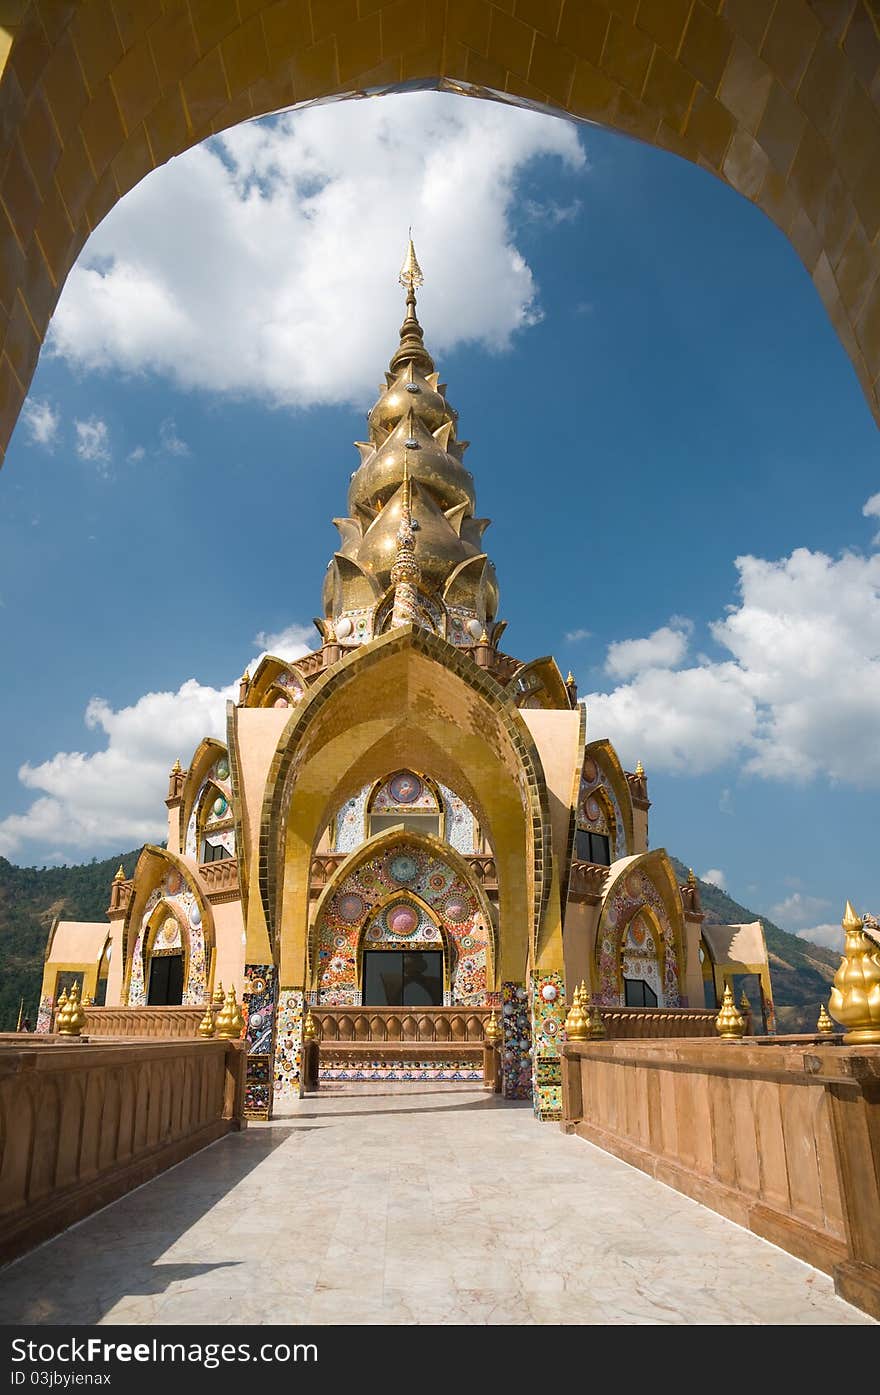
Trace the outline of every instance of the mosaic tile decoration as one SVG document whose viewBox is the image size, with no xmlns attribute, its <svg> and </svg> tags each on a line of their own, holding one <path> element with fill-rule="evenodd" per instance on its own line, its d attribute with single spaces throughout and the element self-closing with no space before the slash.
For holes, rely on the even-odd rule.
<svg viewBox="0 0 880 1395">
<path fill-rule="evenodd" d="M 248 1011 L 247 1039 L 248 1045 L 248 1054 L 271 1054 L 273 1047 L 273 1035 L 275 1011 L 277 998 L 277 971 L 275 965 L 245 965 L 245 976 L 253 988 L 246 1000 Z"/>
<path fill-rule="evenodd" d="M 42 995 L 40 1000 L 35 1031 L 38 1033 L 49 1033 L 51 1026 L 52 1016 L 54 1005 L 53 999 L 51 995 Z"/>
<path fill-rule="evenodd" d="M 579 791 L 577 817 L 577 828 L 608 835 L 612 833 L 602 801 L 595 797 L 600 789 L 611 805 L 614 817 L 614 837 L 612 861 L 627 855 L 625 826 L 617 797 L 607 775 L 593 758 L 589 756 L 585 758 Z"/>
<path fill-rule="evenodd" d="M 666 1007 L 679 1007 L 680 997 L 677 950 L 674 930 L 659 892 L 645 872 L 638 867 L 627 872 L 618 880 L 611 897 L 602 912 L 597 935 L 598 992 L 592 998 L 598 1005 L 619 1006 L 622 1000 L 619 988 L 618 963 L 628 924 L 646 906 L 651 909 L 660 928 L 663 957 L 663 979 L 659 1005 Z"/>
<path fill-rule="evenodd" d="M 508 982 L 502 985 L 502 1022 L 503 1028 L 502 1055 L 502 1094 L 505 1099 L 532 1099 L 531 1028 L 527 988 L 524 984 Z"/>
<path fill-rule="evenodd" d="M 245 1096 L 245 1117 L 249 1119 L 268 1120 L 271 1116 L 273 1094 L 272 1083 L 272 1067 L 270 1055 L 265 1053 L 248 1055 L 246 1067 Z"/>
<path fill-rule="evenodd" d="M 438 785 L 444 808 L 445 819 L 444 823 L 445 841 L 465 856 L 475 851 L 476 818 L 472 810 L 454 791 L 442 785 Z M 373 785 L 367 785 L 338 809 L 335 820 L 335 851 L 347 853 L 354 851 L 366 841 L 365 827 L 366 805 Z M 390 808 L 399 807 L 403 812 L 405 805 L 385 805 L 384 810 L 374 803 L 374 810 L 379 813 L 388 812 Z M 433 797 L 431 802 L 409 806 L 427 808 L 433 807 Z"/>
<path fill-rule="evenodd" d="M 386 1081 L 483 1082 L 482 1068 L 460 1066 L 439 1067 L 430 1063 L 385 1061 L 356 1068 L 334 1067 L 321 1067 L 320 1072 L 320 1082 L 365 1081 Z"/>
<path fill-rule="evenodd" d="M 276 1094 L 282 1096 L 298 1095 L 300 1085 L 302 1057 L 303 993 L 300 989 L 282 989 L 278 996 L 277 1021 L 274 1061 L 274 1086 Z"/>
<path fill-rule="evenodd" d="M 357 954 L 361 941 L 399 945 L 413 943 L 439 948 L 443 938 L 431 915 L 425 915 L 413 897 L 425 902 L 441 926 L 452 954 L 450 1003 L 465 1006 L 484 1006 L 486 994 L 489 932 L 475 895 L 466 881 L 443 860 L 404 838 L 357 867 L 323 907 L 315 932 L 320 1004 L 331 1006 L 355 1006 L 360 1002 L 357 974 Z M 399 925 L 391 924 L 397 908 L 418 908 L 418 916 L 411 915 L 412 926 L 403 933 L 403 913 L 398 916 Z"/>
<path fill-rule="evenodd" d="M 657 949 L 651 927 L 645 916 L 637 913 L 629 923 L 623 935 L 622 946 L 622 974 L 624 978 L 646 981 L 657 997 L 658 1006 L 664 1006 L 664 995 L 661 981 Z"/>
<path fill-rule="evenodd" d="M 153 913 L 161 901 L 176 909 L 185 922 L 189 945 L 189 965 L 182 1001 L 184 1006 L 199 1006 L 207 1000 L 207 975 L 204 931 L 201 913 L 195 894 L 180 871 L 172 866 L 149 895 L 133 949 L 128 998 L 128 1006 L 144 1006 L 146 1002 L 144 974 L 144 941 Z"/>
<path fill-rule="evenodd" d="M 564 1038 L 564 1028 L 566 1009 L 563 977 L 557 972 L 533 973 L 530 978 L 531 1019 L 533 1044 L 532 1061 L 533 1074 L 532 1085 L 533 1108 L 537 1118 L 544 1120 L 561 1119 L 561 1049 Z"/>
<path fill-rule="evenodd" d="M 202 781 L 195 797 L 186 830 L 184 849 L 185 856 L 198 860 L 197 835 L 199 815 L 208 784 L 216 786 L 231 809 L 232 795 L 228 758 L 224 755 L 220 757 Z M 212 841 L 221 842 L 231 854 L 235 853 L 234 829 L 225 830 L 226 837 L 212 837 Z"/>
</svg>

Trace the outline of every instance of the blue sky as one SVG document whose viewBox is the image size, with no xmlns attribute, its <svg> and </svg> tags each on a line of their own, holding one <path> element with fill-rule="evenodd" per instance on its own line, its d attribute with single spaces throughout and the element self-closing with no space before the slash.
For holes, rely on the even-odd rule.
<svg viewBox="0 0 880 1395">
<path fill-rule="evenodd" d="M 401 319 L 397 274 L 409 221 L 426 277 L 420 317 L 459 416 L 501 586 L 506 650 L 524 659 L 550 652 L 577 676 L 592 736 L 611 735 L 630 768 L 642 756 L 653 801 L 651 837 L 702 872 L 714 869 L 734 896 L 791 928 L 830 938 L 846 899 L 877 909 L 875 804 L 880 776 L 880 557 L 871 545 L 880 511 L 877 433 L 851 366 L 792 247 L 761 213 L 703 171 L 610 133 L 460 98 L 422 95 L 332 106 L 244 128 L 150 176 L 99 228 L 68 283 L 0 479 L 0 622 L 12 677 L 0 695 L 0 852 L 17 862 L 78 861 L 161 835 L 166 768 L 220 718 L 223 691 L 268 643 L 291 654 L 307 642 L 356 451 Z"/>
</svg>

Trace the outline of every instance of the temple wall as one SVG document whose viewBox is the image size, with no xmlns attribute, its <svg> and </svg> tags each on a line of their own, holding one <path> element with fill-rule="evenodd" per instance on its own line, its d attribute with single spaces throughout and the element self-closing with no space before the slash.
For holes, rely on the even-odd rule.
<svg viewBox="0 0 880 1395">
<path fill-rule="evenodd" d="M 566 911 L 564 935 L 564 955 L 567 998 L 570 1003 L 573 989 L 583 981 L 592 995 L 596 992 L 596 976 L 595 943 L 601 905 L 582 902 L 570 902 Z"/>
<path fill-rule="evenodd" d="M 225 988 L 235 984 L 239 1001 L 244 976 L 245 946 L 242 939 L 244 928 L 241 902 L 236 900 L 212 905 L 216 950 L 216 960 L 213 983 L 222 982 Z"/>
</svg>

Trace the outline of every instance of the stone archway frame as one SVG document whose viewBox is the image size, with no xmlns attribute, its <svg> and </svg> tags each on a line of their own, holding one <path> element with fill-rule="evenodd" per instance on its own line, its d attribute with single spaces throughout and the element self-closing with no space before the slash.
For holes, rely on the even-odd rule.
<svg viewBox="0 0 880 1395">
<path fill-rule="evenodd" d="M 261 819 L 259 851 L 259 879 L 264 929 L 277 954 L 280 941 L 287 947 L 282 980 L 300 983 L 305 961 L 309 868 L 316 844 L 334 808 L 387 770 L 406 765 L 430 771 L 436 780 L 459 793 L 477 814 L 493 845 L 498 872 L 501 939 L 499 958 L 511 980 L 522 981 L 528 964 L 543 953 L 561 956 L 561 916 L 552 914 L 550 892 L 554 879 L 548 796 L 539 754 L 522 716 L 503 689 L 468 657 L 439 637 L 417 627 L 403 626 L 370 642 L 335 664 L 312 688 L 283 731 L 267 779 Z"/>
<path fill-rule="evenodd" d="M 127 1004 L 130 987 L 133 954 L 148 898 L 158 884 L 158 879 L 170 868 L 178 871 L 195 897 L 202 919 L 206 965 L 206 980 L 209 981 L 211 960 L 216 944 L 213 916 L 210 905 L 204 895 L 197 876 L 182 857 L 156 845 L 145 844 L 139 857 L 134 873 L 134 889 L 124 920 L 120 939 L 123 958 L 121 1001 Z"/>
<path fill-rule="evenodd" d="M 587 742 L 584 751 L 584 761 L 588 758 L 593 759 L 612 787 L 623 819 L 623 834 L 628 856 L 634 845 L 634 822 L 631 790 L 616 750 L 607 738 Z"/>
<path fill-rule="evenodd" d="M 0 451 L 4 450 L 29 385 L 59 292 L 87 237 L 125 193 L 153 169 L 208 137 L 244 120 L 322 100 L 397 91 L 435 89 L 498 100 L 602 125 L 697 163 L 762 209 L 793 243 L 847 351 L 871 408 L 880 420 L 880 205 L 875 171 L 880 167 L 880 32 L 873 0 L 811 6 L 803 0 L 723 0 L 723 5 L 662 0 L 623 4 L 604 0 L 503 4 L 469 0 L 434 6 L 413 0 L 403 23 L 397 0 L 379 0 L 367 7 L 272 0 L 197 5 L 184 0 L 122 5 L 105 0 L 33 0 L 0 28 L 0 115 L 8 139 L 0 181 L 0 243 L 7 254 L 0 275 Z"/>
<path fill-rule="evenodd" d="M 660 896 L 672 929 L 676 955 L 676 964 L 680 997 L 686 995 L 687 949 L 684 917 L 680 894 L 673 867 L 665 849 L 655 849 L 648 852 L 629 856 L 619 860 L 613 864 L 603 890 L 601 909 L 597 926 L 594 950 L 594 960 L 597 971 L 597 985 L 601 985 L 598 975 L 602 941 L 607 929 L 607 912 L 622 881 L 634 871 L 641 871 L 647 876 Z M 666 951 L 664 945 L 662 956 L 664 974 L 663 991 L 666 997 L 665 983 Z M 622 927 L 614 927 L 614 933 L 619 936 Z M 618 976 L 619 972 L 619 947 L 618 943 Z M 643 908 L 637 908 L 635 915 Z"/>
<path fill-rule="evenodd" d="M 223 755 L 229 760 L 229 749 L 225 743 L 214 738 L 206 737 L 197 746 L 184 778 L 179 811 L 179 848 L 185 848 L 187 826 L 200 789 L 210 771 Z M 231 761 L 230 763 L 230 787 L 231 785 Z"/>
<path fill-rule="evenodd" d="M 315 906 L 308 934 L 305 981 L 313 991 L 318 988 L 317 935 L 323 911 L 347 879 L 365 862 L 396 846 L 410 845 L 425 850 L 441 861 L 447 863 L 467 885 L 475 899 L 486 925 L 487 949 L 490 961 L 487 965 L 487 993 L 498 989 L 499 946 L 497 930 L 488 899 L 464 857 L 448 844 L 432 835 L 411 832 L 401 824 L 376 835 L 349 854 L 337 869 L 323 890 Z M 369 911 L 369 916 L 375 915 L 393 896 L 409 897 L 423 906 L 431 918 L 437 920 L 444 938 L 445 953 L 449 954 L 448 935 L 435 910 L 425 900 L 402 884 L 399 889 Z"/>
<path fill-rule="evenodd" d="M 665 975 L 667 948 L 663 940 L 662 930 L 655 909 L 649 906 L 645 906 L 636 912 L 621 932 L 618 948 L 618 974 L 620 995 L 623 996 L 623 962 L 625 954 L 624 943 L 625 933 L 633 922 L 641 916 L 645 919 L 653 942 L 659 980 L 660 995 L 665 998 Z"/>
<path fill-rule="evenodd" d="M 436 801 L 442 842 L 445 838 L 447 813 L 445 803 L 438 782 L 426 772 L 420 771 L 411 771 L 429 787 Z M 402 766 L 387 773 L 385 777 L 379 777 L 372 782 L 364 806 L 364 836 L 366 840 L 371 812 L 371 804 L 379 790 L 396 775 L 408 769 L 408 767 Z"/>
<path fill-rule="evenodd" d="M 144 936 L 142 951 L 144 958 L 144 993 L 146 998 L 148 987 L 148 965 L 152 965 L 153 947 L 160 928 L 159 912 L 164 911 L 163 920 L 169 913 L 179 926 L 181 945 L 181 953 L 183 957 L 183 976 L 182 993 L 185 992 L 189 977 L 191 956 L 190 928 L 173 902 L 160 899 L 151 913 L 149 924 Z"/>
</svg>

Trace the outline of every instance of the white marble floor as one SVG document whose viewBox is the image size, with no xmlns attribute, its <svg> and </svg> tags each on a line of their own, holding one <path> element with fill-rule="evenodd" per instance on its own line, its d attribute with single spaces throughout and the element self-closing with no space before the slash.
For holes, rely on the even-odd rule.
<svg viewBox="0 0 880 1395">
<path fill-rule="evenodd" d="M 369 1086 L 296 1102 L 286 1117 L 228 1137 L 0 1272 L 0 1323 L 352 1323 L 855 1324 L 871 1320 L 835 1296 L 830 1279 L 817 1271 L 577 1138 L 564 1136 L 556 1124 L 537 1125 L 528 1107 L 505 1104 L 477 1089 Z"/>
</svg>

